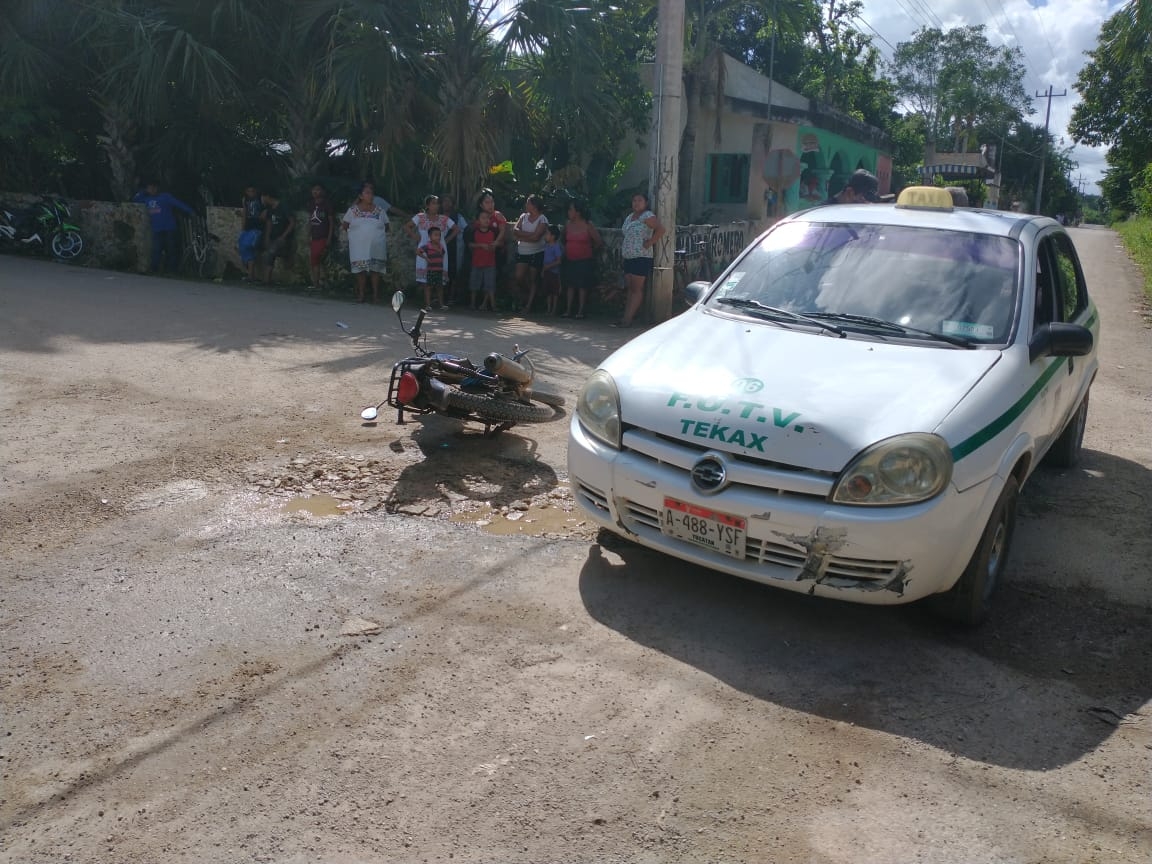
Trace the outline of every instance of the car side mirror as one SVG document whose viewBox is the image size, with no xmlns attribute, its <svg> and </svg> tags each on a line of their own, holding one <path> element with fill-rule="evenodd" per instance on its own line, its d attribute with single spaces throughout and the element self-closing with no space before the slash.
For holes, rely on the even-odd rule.
<svg viewBox="0 0 1152 864">
<path fill-rule="evenodd" d="M 684 292 L 687 298 L 694 304 L 700 300 L 707 292 L 711 288 L 711 283 L 707 281 L 695 281 L 685 285 Z"/>
<path fill-rule="evenodd" d="M 1084 326 L 1060 322 L 1042 325 L 1034 334 L 1029 344 L 1030 361 L 1046 356 L 1061 357 L 1084 356 L 1092 351 L 1094 340 L 1091 331 Z"/>
</svg>

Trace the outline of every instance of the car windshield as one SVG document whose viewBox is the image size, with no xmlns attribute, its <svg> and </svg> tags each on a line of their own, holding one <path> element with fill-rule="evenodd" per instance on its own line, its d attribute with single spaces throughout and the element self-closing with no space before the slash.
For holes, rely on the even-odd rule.
<svg viewBox="0 0 1152 864">
<path fill-rule="evenodd" d="M 796 222 L 781 224 L 744 257 L 708 300 L 708 305 L 749 314 L 769 315 L 765 308 L 815 318 L 847 330 L 866 331 L 885 339 L 904 328 L 903 335 L 990 344 L 1008 342 L 1017 304 L 1019 243 L 1007 237 L 921 227 L 862 224 Z"/>
</svg>

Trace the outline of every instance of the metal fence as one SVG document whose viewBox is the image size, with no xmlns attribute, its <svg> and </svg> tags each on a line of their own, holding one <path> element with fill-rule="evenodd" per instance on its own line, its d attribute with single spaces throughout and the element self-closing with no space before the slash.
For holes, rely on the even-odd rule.
<svg viewBox="0 0 1152 864">
<path fill-rule="evenodd" d="M 712 261 L 714 273 L 718 274 L 724 268 L 738 255 L 751 240 L 752 222 L 734 222 L 720 225 L 689 225 L 676 227 L 676 249 L 692 252 L 697 249 L 697 243 L 705 242 Z M 618 279 L 622 269 L 621 243 L 623 234 L 620 229 L 600 229 L 605 245 L 601 258 L 602 274 L 606 281 Z M 698 261 L 690 264 L 691 268 L 699 265 Z"/>
</svg>

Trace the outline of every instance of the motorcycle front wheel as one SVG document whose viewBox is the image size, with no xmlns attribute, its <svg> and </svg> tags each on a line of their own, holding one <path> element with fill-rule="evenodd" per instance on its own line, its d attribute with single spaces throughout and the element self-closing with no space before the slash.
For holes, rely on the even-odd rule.
<svg viewBox="0 0 1152 864">
<path fill-rule="evenodd" d="M 454 408 L 474 414 L 483 419 L 499 422 L 526 423 L 538 423 L 550 421 L 556 416 L 556 412 L 550 406 L 495 398 L 485 395 L 469 393 L 453 388 L 447 394 L 448 404 Z"/>
<path fill-rule="evenodd" d="M 55 258 L 62 260 L 68 260 L 76 258 L 82 253 L 84 242 L 79 232 L 73 231 L 65 231 L 54 234 L 51 240 L 51 250 Z"/>
</svg>

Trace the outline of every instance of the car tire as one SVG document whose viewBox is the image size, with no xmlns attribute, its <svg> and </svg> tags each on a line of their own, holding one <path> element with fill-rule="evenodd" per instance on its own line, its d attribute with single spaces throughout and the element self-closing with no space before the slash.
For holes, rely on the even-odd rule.
<svg viewBox="0 0 1152 864">
<path fill-rule="evenodd" d="M 1089 403 L 1089 393 L 1085 393 L 1084 398 L 1060 435 L 1046 455 L 1044 462 L 1053 467 L 1066 469 L 1075 467 L 1080 459 Z"/>
<path fill-rule="evenodd" d="M 984 622 L 991 608 L 991 602 L 1002 581 L 1010 551 L 1015 528 L 1019 487 L 1015 478 L 1010 476 L 995 505 L 970 561 L 953 587 L 945 593 L 930 598 L 930 605 L 938 615 L 965 626 L 974 627 Z"/>
</svg>

